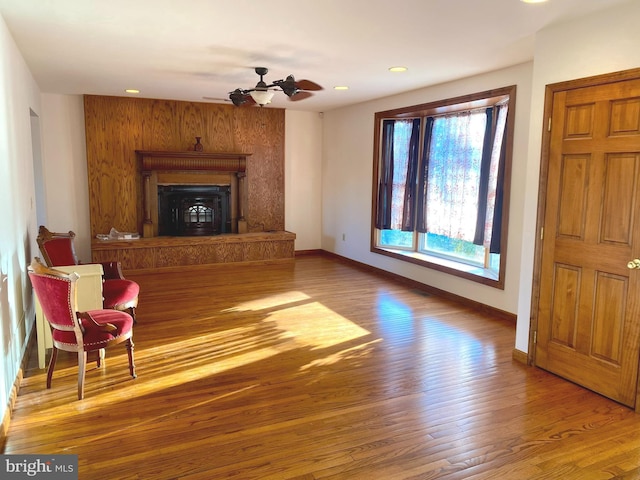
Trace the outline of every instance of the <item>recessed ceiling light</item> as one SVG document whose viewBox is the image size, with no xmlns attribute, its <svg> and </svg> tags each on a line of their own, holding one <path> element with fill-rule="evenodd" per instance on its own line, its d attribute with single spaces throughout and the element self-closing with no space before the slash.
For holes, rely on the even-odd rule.
<svg viewBox="0 0 640 480">
<path fill-rule="evenodd" d="M 399 66 L 393 66 L 395 67 L 390 67 L 388 70 L 391 72 L 403 72 L 407 71 L 407 67 Z"/>
<path fill-rule="evenodd" d="M 347 90 L 350 88 L 347 86 L 336 86 L 335 85 L 334 90 Z"/>
<path fill-rule="evenodd" d="M 125 92 L 128 93 L 135 94 L 140 93 L 140 91 L 136 89 L 126 89 Z"/>
<path fill-rule="evenodd" d="M 549 0 L 520 0 L 524 3 L 534 4 L 539 3 L 544 3 L 548 1 Z"/>
</svg>

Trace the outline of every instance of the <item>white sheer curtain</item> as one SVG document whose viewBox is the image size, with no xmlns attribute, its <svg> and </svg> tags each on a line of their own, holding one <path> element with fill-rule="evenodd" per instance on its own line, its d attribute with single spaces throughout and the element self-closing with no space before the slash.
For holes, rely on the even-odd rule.
<svg viewBox="0 0 640 480">
<path fill-rule="evenodd" d="M 429 233 L 472 242 L 475 235 L 478 206 L 480 172 L 487 117 L 484 109 L 434 117 L 428 155 L 427 183 L 425 204 L 426 228 Z"/>
</svg>

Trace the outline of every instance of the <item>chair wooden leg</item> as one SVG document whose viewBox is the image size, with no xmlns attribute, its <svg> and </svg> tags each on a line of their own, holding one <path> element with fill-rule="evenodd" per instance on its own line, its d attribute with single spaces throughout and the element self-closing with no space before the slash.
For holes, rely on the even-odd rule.
<svg viewBox="0 0 640 480">
<path fill-rule="evenodd" d="M 136 371 L 135 373 L 134 355 L 133 350 L 134 352 L 134 345 L 133 341 L 130 337 L 126 342 L 127 354 L 128 352 L 129 365 L 130 373 L 133 378 L 137 378 Z"/>
<path fill-rule="evenodd" d="M 136 315 L 136 307 L 131 307 L 127 310 L 129 310 L 129 313 L 133 320 L 134 326 L 137 322 Z"/>
<path fill-rule="evenodd" d="M 46 385 L 47 389 L 50 389 L 51 387 L 53 371 L 55 367 L 56 362 L 58 353 L 58 349 L 54 346 L 52 349 L 52 352 L 48 368 Z"/>
<path fill-rule="evenodd" d="M 78 351 L 78 369 L 79 367 L 78 376 L 78 399 L 81 400 L 84 398 L 84 386 L 85 374 L 87 359 L 87 351 Z"/>
<path fill-rule="evenodd" d="M 106 356 L 105 349 L 99 349 L 98 353 L 97 364 L 98 369 L 104 365 L 105 358 Z"/>
</svg>

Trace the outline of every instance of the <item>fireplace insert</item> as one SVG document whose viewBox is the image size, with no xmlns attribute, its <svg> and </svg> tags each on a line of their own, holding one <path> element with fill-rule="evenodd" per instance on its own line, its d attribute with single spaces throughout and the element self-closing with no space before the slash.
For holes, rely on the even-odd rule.
<svg viewBox="0 0 640 480">
<path fill-rule="evenodd" d="M 163 236 L 193 236 L 214 235 L 231 232 L 231 207 L 230 200 L 231 188 L 227 185 L 158 185 L 158 235 Z"/>
</svg>

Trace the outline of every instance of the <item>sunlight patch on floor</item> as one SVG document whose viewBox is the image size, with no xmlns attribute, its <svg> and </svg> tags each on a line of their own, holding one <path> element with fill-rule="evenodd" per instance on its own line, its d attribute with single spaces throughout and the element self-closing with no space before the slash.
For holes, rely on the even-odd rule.
<svg viewBox="0 0 640 480">
<path fill-rule="evenodd" d="M 256 311 L 272 309 L 284 305 L 305 301 L 311 299 L 308 295 L 299 291 L 291 291 L 280 294 L 266 297 L 262 297 L 258 299 L 240 303 L 233 307 L 222 311 L 223 313 L 231 312 Z"/>
<path fill-rule="evenodd" d="M 121 396 L 137 395 L 135 396 L 148 395 L 157 391 L 164 390 L 194 382 L 206 377 L 214 376 L 229 370 L 270 358 L 282 352 L 283 348 L 269 346 L 269 347 L 251 349 L 219 360 L 209 361 L 203 357 L 201 365 L 185 369 L 180 369 L 171 373 L 167 372 L 162 378 L 149 381 L 144 381 L 143 370 L 140 370 L 141 375 L 123 389 L 99 394 L 102 402 L 118 401 Z"/>
<path fill-rule="evenodd" d="M 258 363 L 288 351 L 304 348 L 314 350 L 332 347 L 370 335 L 369 331 L 318 302 L 308 302 L 308 296 L 299 292 L 285 294 L 240 304 L 233 310 L 267 310 L 264 317 L 257 323 L 201 335 L 186 337 L 176 341 L 138 350 L 136 359 L 138 378 L 133 380 L 125 376 L 107 389 L 92 392 L 90 386 L 84 401 L 74 404 L 79 411 L 100 407 L 111 403 L 116 404 L 134 396 L 143 396 L 185 385 L 251 364 Z M 314 367 L 335 363 L 345 359 L 366 355 L 372 341 L 323 356 L 319 351 L 319 356 L 308 364 L 298 367 L 300 371 Z M 109 375 L 122 375 L 113 371 L 125 367 L 126 355 L 121 355 L 118 362 L 107 359 Z M 46 415 L 66 415 L 65 406 L 58 406 L 43 410 Z M 54 376 L 60 378 L 64 375 L 77 376 L 77 367 L 57 371 Z M 193 346 L 200 346 L 200 354 L 193 356 Z M 164 372 L 160 377 L 155 370 L 160 370 Z M 92 375 L 88 375 L 87 383 L 91 382 Z M 145 369 L 150 375 L 145 379 Z"/>
<path fill-rule="evenodd" d="M 317 348 L 325 348 L 368 335 L 370 332 L 318 302 L 313 302 L 283 309 L 270 313 L 266 321 L 275 322 L 278 328 L 284 332 L 286 336 L 295 339 L 296 343 L 302 346 Z"/>
<path fill-rule="evenodd" d="M 195 346 L 228 345 L 238 339 L 243 339 L 246 343 L 250 337 L 254 337 L 255 327 L 254 325 L 245 326 L 227 329 L 204 335 L 190 336 L 186 337 L 182 340 L 169 342 L 152 347 L 144 347 L 144 356 L 156 355 L 165 356 L 174 354 L 178 354 L 182 351 Z"/>
</svg>

